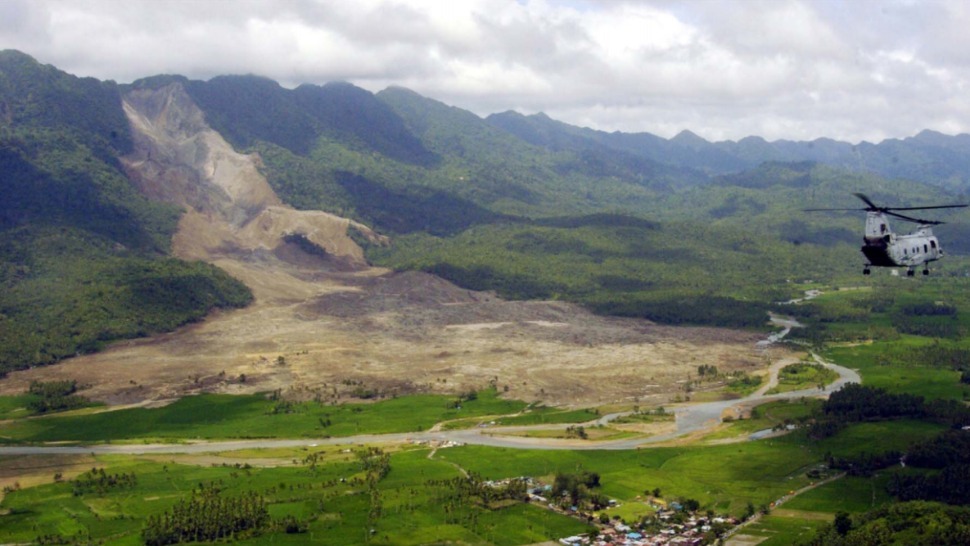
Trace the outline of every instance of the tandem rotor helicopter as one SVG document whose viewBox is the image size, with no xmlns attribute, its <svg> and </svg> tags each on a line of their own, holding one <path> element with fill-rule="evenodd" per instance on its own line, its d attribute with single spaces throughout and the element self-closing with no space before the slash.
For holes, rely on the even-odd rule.
<svg viewBox="0 0 970 546">
<path fill-rule="evenodd" d="M 893 211 L 903 211 L 957 208 L 966 208 L 967 204 L 914 207 L 879 207 L 866 196 L 860 193 L 853 193 L 868 206 L 864 208 L 829 209 L 803 209 L 807 211 L 866 211 L 866 219 L 864 243 L 861 250 L 869 262 L 864 265 L 863 274 L 870 275 L 870 267 L 907 267 L 907 276 L 914 276 L 916 267 L 923 265 L 922 275 L 929 275 L 929 263 L 938 260 L 944 256 L 944 252 L 932 230 L 932 226 L 944 223 L 939 221 L 925 220 L 904 215 Z M 915 232 L 904 235 L 895 234 L 889 227 L 888 216 L 919 224 Z"/>
</svg>

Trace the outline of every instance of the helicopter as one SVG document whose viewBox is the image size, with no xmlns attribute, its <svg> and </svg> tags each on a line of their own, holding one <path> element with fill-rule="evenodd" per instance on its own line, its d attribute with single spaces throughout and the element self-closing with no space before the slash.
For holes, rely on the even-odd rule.
<svg viewBox="0 0 970 546">
<path fill-rule="evenodd" d="M 893 211 L 905 211 L 956 208 L 966 208 L 967 204 L 914 207 L 886 207 L 878 206 L 864 194 L 854 193 L 856 197 L 863 201 L 867 206 L 863 208 L 829 209 L 803 209 L 807 211 L 866 211 L 866 219 L 864 244 L 860 249 L 869 262 L 864 265 L 863 275 L 871 274 L 870 267 L 907 267 L 907 276 L 914 276 L 916 267 L 923 265 L 922 274 L 929 275 L 929 263 L 940 259 L 944 256 L 944 252 L 932 230 L 932 226 L 942 224 L 943 222 L 916 218 L 897 213 Z M 915 232 L 904 235 L 897 234 L 890 229 L 888 216 L 919 224 Z"/>
</svg>

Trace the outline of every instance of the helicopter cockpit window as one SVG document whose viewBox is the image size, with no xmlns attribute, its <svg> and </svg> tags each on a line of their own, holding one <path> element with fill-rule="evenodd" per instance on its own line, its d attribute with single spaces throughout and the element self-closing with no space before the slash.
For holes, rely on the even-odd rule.
<svg viewBox="0 0 970 546">
<path fill-rule="evenodd" d="M 881 224 L 880 226 L 881 234 L 885 234 L 887 230 L 887 228 L 886 224 Z"/>
<path fill-rule="evenodd" d="M 935 249 L 937 248 L 937 244 L 935 240 L 931 240 L 930 242 L 931 248 Z"/>
</svg>

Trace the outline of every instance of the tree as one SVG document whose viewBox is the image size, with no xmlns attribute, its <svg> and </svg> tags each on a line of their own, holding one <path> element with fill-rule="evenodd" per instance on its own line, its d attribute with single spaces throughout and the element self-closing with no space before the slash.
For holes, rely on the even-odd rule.
<svg viewBox="0 0 970 546">
<path fill-rule="evenodd" d="M 844 536 L 852 529 L 852 520 L 848 513 L 841 511 L 836 514 L 833 524 L 834 528 L 839 535 Z"/>
<path fill-rule="evenodd" d="M 756 512 L 755 508 L 752 502 L 749 501 L 746 506 L 742 519 L 747 520 L 754 516 Z"/>
</svg>

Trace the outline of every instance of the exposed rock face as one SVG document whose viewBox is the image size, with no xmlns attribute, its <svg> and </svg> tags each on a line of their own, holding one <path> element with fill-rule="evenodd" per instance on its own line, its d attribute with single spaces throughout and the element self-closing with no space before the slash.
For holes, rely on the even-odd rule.
<svg viewBox="0 0 970 546">
<path fill-rule="evenodd" d="M 360 266 L 365 266 L 362 251 L 346 234 L 351 225 L 367 236 L 378 238 L 367 226 L 320 211 L 298 211 L 283 204 L 260 172 L 258 156 L 239 154 L 215 131 L 207 125 L 204 114 L 186 93 L 181 83 L 174 83 L 157 90 L 145 89 L 134 90 L 125 96 L 123 105 L 134 131 L 135 151 L 123 160 L 130 177 L 143 193 L 155 199 L 184 206 L 186 211 L 173 242 L 173 253 L 182 258 L 212 261 L 216 256 L 253 252 L 260 250 L 272 251 L 283 244 L 283 237 L 290 234 L 300 234 L 330 255 Z"/>
</svg>

